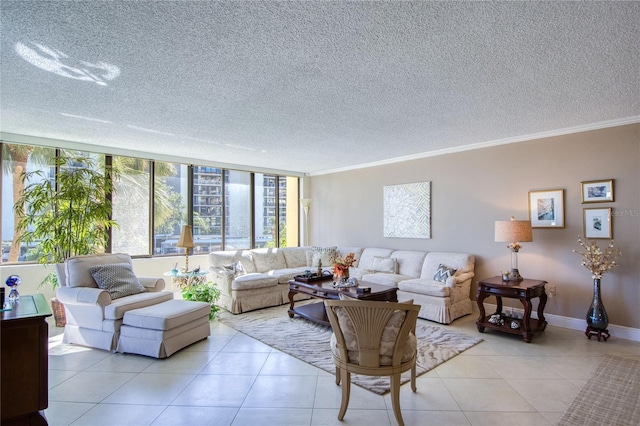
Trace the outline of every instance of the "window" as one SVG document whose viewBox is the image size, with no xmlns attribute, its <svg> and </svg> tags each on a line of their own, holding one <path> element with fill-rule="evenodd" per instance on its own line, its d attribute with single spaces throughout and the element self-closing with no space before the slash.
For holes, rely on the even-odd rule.
<svg viewBox="0 0 640 426">
<path fill-rule="evenodd" d="M 208 253 L 208 252 L 222 249 L 222 213 L 223 209 L 222 186 L 222 177 L 223 173 L 222 169 L 210 167 L 194 166 L 193 183 L 193 215 L 194 253 Z"/>
<path fill-rule="evenodd" d="M 188 169 L 186 165 L 164 162 L 154 162 L 154 233 L 153 254 L 160 255 L 183 253 L 184 249 L 176 248 L 182 225 L 187 224 L 188 176 Z"/>
<path fill-rule="evenodd" d="M 23 184 L 20 176 L 22 172 L 41 171 L 39 176 L 32 179 L 48 179 L 55 188 L 56 172 L 55 165 L 56 151 L 73 157 L 80 156 L 88 157 L 104 172 L 105 161 L 111 163 L 119 176 L 114 182 L 114 190 L 111 196 L 112 219 L 119 225 L 110 231 L 111 252 L 124 252 L 134 255 L 163 255 L 182 254 L 185 250 L 175 247 L 183 224 L 193 224 L 194 253 L 206 253 L 215 250 L 294 246 L 299 244 L 298 203 L 299 178 L 223 169 L 214 167 L 154 161 L 124 156 L 116 156 L 59 149 L 52 147 L 33 146 L 0 142 L 3 171 L 1 185 L 2 207 L 1 214 L 2 262 L 33 262 L 37 257 L 38 243 L 17 243 L 14 212 L 14 206 Z"/>
<path fill-rule="evenodd" d="M 251 216 L 252 218 L 250 188 L 251 190 L 251 174 L 247 172 L 229 170 L 225 170 L 225 241 L 224 248 L 228 250 L 231 249 L 247 249 L 251 248 Z"/>
<path fill-rule="evenodd" d="M 114 193 L 112 197 L 112 216 L 118 225 L 112 231 L 112 252 L 121 252 L 133 255 L 148 255 L 150 251 L 150 166 L 150 161 L 130 157 L 118 156 L 113 156 L 113 166 L 119 173 L 119 179 L 114 182 Z"/>
<path fill-rule="evenodd" d="M 30 261 L 35 259 L 34 252 L 37 248 L 37 244 L 33 243 L 27 244 L 18 242 L 15 226 L 17 221 L 17 217 L 14 211 L 14 206 L 24 187 L 31 182 L 22 182 L 21 173 L 26 172 L 33 172 L 41 170 L 45 177 L 53 181 L 55 174 L 54 160 L 56 152 L 54 148 L 4 143 L 2 147 L 2 168 L 3 172 L 2 181 L 2 226 L 1 230 L 2 240 L 2 262 L 15 262 Z"/>
</svg>

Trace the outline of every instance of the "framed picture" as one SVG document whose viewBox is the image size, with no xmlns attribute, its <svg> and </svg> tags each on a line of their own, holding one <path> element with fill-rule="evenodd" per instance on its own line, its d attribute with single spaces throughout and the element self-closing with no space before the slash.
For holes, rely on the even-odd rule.
<svg viewBox="0 0 640 426">
<path fill-rule="evenodd" d="M 534 191 L 529 191 L 529 217 L 532 228 L 564 228 L 564 189 L 558 189 L 556 190 Z"/>
<path fill-rule="evenodd" d="M 595 239 L 601 238 L 602 239 L 612 239 L 612 208 L 583 208 L 584 214 L 583 224 L 584 228 L 584 234 L 586 238 Z"/>
<path fill-rule="evenodd" d="M 590 181 L 585 181 L 581 182 L 581 191 L 582 203 L 614 202 L 613 179 L 608 180 Z"/>
<path fill-rule="evenodd" d="M 385 238 L 418 238 L 431 239 L 430 229 L 431 181 L 414 183 L 384 186 L 384 198 L 383 202 L 384 210 L 384 225 L 383 230 Z"/>
</svg>

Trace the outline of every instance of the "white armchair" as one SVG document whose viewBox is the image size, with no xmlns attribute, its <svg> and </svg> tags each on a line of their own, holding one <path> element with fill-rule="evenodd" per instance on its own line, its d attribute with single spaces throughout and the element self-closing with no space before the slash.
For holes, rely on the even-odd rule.
<svg viewBox="0 0 640 426">
<path fill-rule="evenodd" d="M 56 266 L 59 285 L 56 294 L 58 300 L 64 305 L 66 318 L 64 342 L 88 346 L 112 351 L 116 349 L 124 314 L 130 310 L 149 306 L 173 299 L 173 293 L 164 290 L 165 283 L 163 278 L 146 278 L 133 276 L 132 261 L 128 254 L 119 253 L 117 254 L 102 254 L 73 257 Z M 99 277 L 100 286 L 93 275 L 102 273 Z"/>
</svg>

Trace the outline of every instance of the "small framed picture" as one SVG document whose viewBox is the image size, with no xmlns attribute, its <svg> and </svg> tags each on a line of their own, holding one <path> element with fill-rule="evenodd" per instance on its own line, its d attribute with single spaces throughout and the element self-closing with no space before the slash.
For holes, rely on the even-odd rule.
<svg viewBox="0 0 640 426">
<path fill-rule="evenodd" d="M 614 201 L 613 179 L 608 180 L 590 181 L 585 181 L 581 182 L 581 191 L 582 203 L 612 202 Z"/>
<path fill-rule="evenodd" d="M 584 214 L 583 224 L 584 228 L 584 234 L 586 238 L 597 239 L 612 239 L 612 208 L 583 208 Z"/>
<path fill-rule="evenodd" d="M 564 228 L 564 189 L 556 189 L 558 190 L 529 191 L 529 217 L 532 228 Z"/>
</svg>

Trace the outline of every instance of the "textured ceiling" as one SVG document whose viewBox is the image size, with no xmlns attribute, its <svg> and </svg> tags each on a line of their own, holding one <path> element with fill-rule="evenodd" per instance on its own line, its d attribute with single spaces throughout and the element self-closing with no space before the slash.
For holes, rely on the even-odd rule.
<svg viewBox="0 0 640 426">
<path fill-rule="evenodd" d="M 493 143 L 569 128 L 586 128 L 595 123 L 640 121 L 640 2 L 231 2 L 19 1 L 1 0 L 0 130 L 6 134 L 35 136 L 252 167 L 315 173 Z"/>
</svg>

